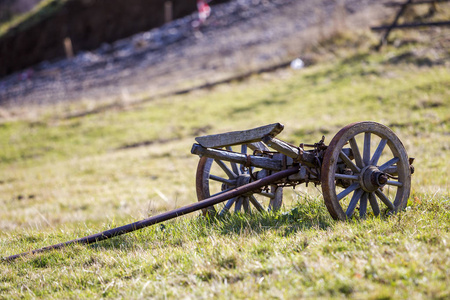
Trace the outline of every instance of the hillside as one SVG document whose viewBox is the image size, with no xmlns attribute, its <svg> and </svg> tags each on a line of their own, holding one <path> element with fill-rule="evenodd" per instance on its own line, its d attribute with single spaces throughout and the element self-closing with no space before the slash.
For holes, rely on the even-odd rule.
<svg viewBox="0 0 450 300">
<path fill-rule="evenodd" d="M 376 1 L 360 1 L 348 0 L 339 5 L 333 0 L 307 1 L 284 0 L 256 1 L 244 0 L 214 5 L 211 16 L 206 24 L 198 30 L 192 28 L 192 23 L 198 16 L 194 14 L 165 25 L 160 28 L 138 34 L 111 44 L 105 44 L 97 50 L 81 52 L 73 59 L 45 62 L 21 73 L 14 74 L 0 81 L 0 102 L 3 107 L 37 104 L 53 103 L 63 101 L 102 99 L 116 100 L 122 97 L 129 98 L 139 94 L 141 98 L 169 93 L 223 80 L 245 72 L 254 71 L 274 65 L 284 64 L 300 55 L 311 64 L 318 58 L 305 52 L 311 47 L 334 32 L 348 28 L 367 28 L 371 25 L 378 24 L 387 11 Z"/>
</svg>

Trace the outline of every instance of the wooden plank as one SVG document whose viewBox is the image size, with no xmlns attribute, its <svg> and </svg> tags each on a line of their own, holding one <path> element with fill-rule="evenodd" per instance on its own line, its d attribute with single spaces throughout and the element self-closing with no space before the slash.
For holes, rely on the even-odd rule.
<svg viewBox="0 0 450 300">
<path fill-rule="evenodd" d="M 220 147 L 236 145 L 241 144 L 246 144 L 261 141 L 262 137 L 269 136 L 274 137 L 282 131 L 285 127 L 280 123 L 275 123 L 267 125 L 248 130 L 236 131 L 219 134 L 196 137 L 195 139 L 198 143 L 204 147 Z"/>
<path fill-rule="evenodd" d="M 227 161 L 245 165 L 247 164 L 247 155 L 241 153 L 233 152 L 217 149 L 209 149 L 202 146 L 198 144 L 194 144 L 191 150 L 191 153 L 201 156 L 205 156 L 211 158 L 219 160 Z M 282 163 L 280 160 L 263 157 L 250 155 L 249 158 L 251 166 L 258 167 L 270 170 L 278 171 L 282 170 Z"/>
</svg>

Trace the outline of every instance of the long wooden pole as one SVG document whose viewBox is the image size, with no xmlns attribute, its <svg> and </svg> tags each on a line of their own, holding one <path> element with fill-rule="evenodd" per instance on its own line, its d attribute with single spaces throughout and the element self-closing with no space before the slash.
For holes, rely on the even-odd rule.
<svg viewBox="0 0 450 300">
<path fill-rule="evenodd" d="M 242 186 L 195 203 L 139 221 L 126 225 L 101 232 L 96 234 L 42 248 L 2 258 L 5 261 L 12 261 L 16 259 L 27 255 L 40 253 L 51 250 L 60 249 L 73 244 L 90 244 L 99 242 L 107 239 L 134 231 L 184 215 L 196 211 L 200 210 L 238 196 L 259 189 L 296 173 L 299 171 L 299 167 L 297 166 L 281 171 Z"/>
<path fill-rule="evenodd" d="M 390 28 L 391 28 L 391 30 L 396 29 L 404 29 L 421 27 L 438 26 L 450 26 L 450 21 L 439 21 L 435 22 L 417 23 L 412 23 L 398 24 L 394 27 L 393 28 L 389 25 L 371 27 L 372 30 L 377 31 L 384 30 Z"/>
</svg>

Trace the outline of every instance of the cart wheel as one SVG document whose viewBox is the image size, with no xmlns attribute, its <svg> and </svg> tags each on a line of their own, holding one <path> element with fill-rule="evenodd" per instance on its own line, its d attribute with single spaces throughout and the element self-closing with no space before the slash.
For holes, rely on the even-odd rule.
<svg viewBox="0 0 450 300">
<path fill-rule="evenodd" d="M 196 175 L 196 188 L 198 201 L 204 200 L 210 197 L 249 183 L 251 180 L 250 170 L 243 165 L 226 161 L 218 160 L 206 157 L 202 157 L 199 162 Z M 255 193 L 247 194 L 230 199 L 223 202 L 207 208 L 203 210 L 203 215 L 223 215 L 230 211 L 251 213 L 252 209 L 262 212 L 263 211 L 278 210 L 282 204 L 282 188 L 272 184 L 269 191 L 264 191 L 260 193 Z M 247 145 L 241 145 L 240 152 L 247 154 Z M 259 171 L 259 169 L 253 168 L 252 173 Z M 231 147 L 227 147 L 227 151 L 233 151 Z"/>
<path fill-rule="evenodd" d="M 377 216 L 382 212 L 387 213 L 394 213 L 406 207 L 410 191 L 411 173 L 408 157 L 404 147 L 398 137 L 386 126 L 373 122 L 360 122 L 351 124 L 340 130 L 332 140 L 325 153 L 322 165 L 321 177 L 323 197 L 327 208 L 334 219 L 345 220 L 353 217 L 359 208 L 359 218 L 365 218 L 368 213 Z"/>
</svg>

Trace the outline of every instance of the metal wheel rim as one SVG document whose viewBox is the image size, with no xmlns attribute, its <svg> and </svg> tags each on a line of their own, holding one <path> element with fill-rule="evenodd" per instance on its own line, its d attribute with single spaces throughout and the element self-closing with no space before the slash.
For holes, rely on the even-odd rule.
<svg viewBox="0 0 450 300">
<path fill-rule="evenodd" d="M 375 215 L 380 215 L 380 205 L 376 211 L 377 203 L 382 204 L 394 213 L 402 209 L 406 206 L 410 191 L 410 186 L 411 176 L 408 158 L 404 146 L 395 134 L 387 127 L 378 123 L 372 122 L 360 122 L 348 125 L 340 130 L 332 140 L 324 156 L 321 175 L 323 197 L 327 208 L 331 215 L 334 219 L 345 220 L 352 217 L 356 207 L 355 205 L 360 205 L 360 217 L 365 218 L 367 212 L 361 213 L 362 210 L 366 210 L 369 204 Z M 360 152 L 359 163 L 355 162 L 358 160 L 355 156 L 353 162 L 357 167 L 362 166 L 360 173 L 355 172 L 360 179 L 363 174 L 363 169 L 369 166 L 379 167 L 383 167 L 383 163 L 390 163 L 382 161 L 374 163 L 375 154 L 381 146 L 381 153 L 377 153 L 378 159 L 387 148 L 391 151 L 392 157 L 398 160 L 395 163 L 398 180 L 394 180 L 388 185 L 397 184 L 402 186 L 396 186 L 397 190 L 392 200 L 388 198 L 383 193 L 384 186 L 373 191 L 366 191 L 361 185 L 361 179 L 352 181 L 354 190 L 349 192 L 348 195 L 352 195 L 352 199 L 347 207 L 340 202 L 342 194 L 337 190 L 336 183 L 336 177 L 342 174 L 337 175 L 337 163 L 342 157 L 341 151 L 348 142 L 353 153 L 352 142 L 357 144 L 355 137 L 361 134 L 364 135 L 363 153 Z M 370 136 L 369 137 L 368 149 L 372 150 L 370 146 L 370 140 L 372 136 L 376 136 L 381 140 L 374 152 L 368 151 L 368 155 L 364 151 L 366 143 L 366 135 Z M 348 192 L 349 187 L 343 190 Z M 354 183 L 360 183 L 359 187 Z M 349 165 L 345 161 L 345 166 Z M 384 148 L 381 144 L 385 143 Z M 367 162 L 367 155 L 369 158 Z"/>
<path fill-rule="evenodd" d="M 258 211 L 260 212 L 280 209 L 282 202 L 282 196 L 283 188 L 272 185 L 268 193 L 262 196 L 259 194 L 244 195 L 241 199 L 231 199 L 224 202 L 224 206 L 228 206 L 225 212 L 222 207 L 218 208 L 219 205 L 209 207 L 202 210 L 203 215 L 211 215 L 222 214 L 228 211 L 240 212 L 243 211 L 250 214 L 253 211 Z M 214 159 L 206 157 L 201 157 L 198 166 L 196 176 L 196 189 L 198 201 L 201 201 L 221 192 L 219 191 L 211 191 L 210 183 L 211 179 L 211 170 L 213 166 L 224 161 L 215 161 Z M 232 163 L 228 165 L 230 170 L 235 172 L 237 168 L 239 171 L 243 166 L 236 164 L 234 167 Z M 246 152 L 246 146 L 242 145 L 241 151 L 242 153 Z M 231 180 L 231 175 L 226 178 L 225 179 L 222 173 L 222 179 Z M 267 197 L 268 201 L 260 201 Z M 267 202 L 268 202 L 268 205 L 263 205 Z M 243 174 L 238 174 L 239 176 Z"/>
</svg>

